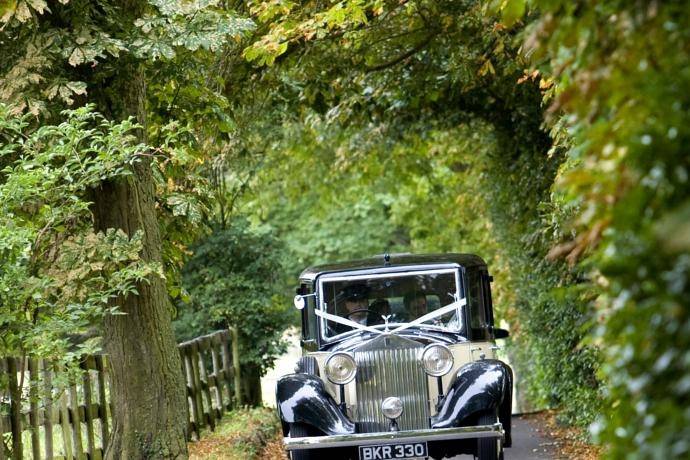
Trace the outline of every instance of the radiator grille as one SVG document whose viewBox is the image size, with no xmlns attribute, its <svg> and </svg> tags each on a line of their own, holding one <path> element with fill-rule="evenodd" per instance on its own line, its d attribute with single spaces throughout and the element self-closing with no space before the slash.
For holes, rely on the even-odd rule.
<svg viewBox="0 0 690 460">
<path fill-rule="evenodd" d="M 354 351 L 354 358 L 357 363 L 355 419 L 358 432 L 368 432 L 389 431 L 389 421 L 381 411 L 381 403 L 386 397 L 396 396 L 402 400 L 404 409 L 403 415 L 398 419 L 399 430 L 429 428 L 429 411 L 427 379 L 419 360 L 424 347 L 417 342 L 396 336 L 382 336 Z"/>
</svg>

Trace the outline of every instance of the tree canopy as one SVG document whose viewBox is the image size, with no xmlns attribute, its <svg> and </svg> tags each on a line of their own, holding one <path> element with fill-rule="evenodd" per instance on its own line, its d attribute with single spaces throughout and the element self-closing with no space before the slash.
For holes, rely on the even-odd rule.
<svg viewBox="0 0 690 460">
<path fill-rule="evenodd" d="M 3 353 L 27 350 L 58 355 L 71 349 L 67 333 L 119 312 L 112 300 L 138 294 L 143 282 L 164 275 L 168 293 L 178 304 L 187 296 L 179 273 L 186 273 L 191 299 L 210 303 L 232 321 L 238 310 L 224 294 L 249 284 L 259 303 L 275 306 L 274 295 L 289 294 L 289 283 L 306 265 L 391 251 L 462 251 L 483 254 L 496 274 L 499 314 L 512 330 L 510 353 L 531 404 L 559 407 L 562 419 L 589 430 L 609 458 L 681 458 L 687 456 L 690 416 L 685 408 L 690 388 L 689 337 L 690 203 L 687 151 L 690 83 L 690 15 L 684 2 L 613 2 L 426 0 L 260 1 L 239 2 L 187 1 L 112 2 L 19 0 L 0 4 L 0 140 L 0 204 L 4 210 L 0 232 L 0 324 L 9 331 L 0 344 Z M 152 174 L 161 261 L 144 258 L 149 242 L 139 233 L 97 232 L 98 185 L 141 180 L 142 165 Z M 283 258 L 285 274 L 270 292 L 252 274 L 267 270 Z M 223 260 L 217 247 L 229 244 L 232 260 Z M 51 340 L 33 344 L 48 329 Z M 240 247 L 258 248 L 255 258 Z M 268 355 L 278 349 L 267 338 Z"/>
</svg>

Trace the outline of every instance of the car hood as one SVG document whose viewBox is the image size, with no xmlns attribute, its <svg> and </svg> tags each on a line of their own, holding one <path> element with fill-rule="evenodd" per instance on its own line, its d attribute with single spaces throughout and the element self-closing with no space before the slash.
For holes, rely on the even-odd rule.
<svg viewBox="0 0 690 460">
<path fill-rule="evenodd" d="M 425 345 L 436 343 L 447 345 L 463 342 L 467 342 L 466 338 L 459 334 L 451 332 L 444 332 L 433 330 L 423 327 L 412 327 L 394 335 L 410 339 Z M 350 352 L 381 336 L 381 334 L 365 331 L 357 331 L 344 337 L 337 341 L 326 345 L 320 350 L 333 352 L 338 351 L 345 351 Z"/>
</svg>

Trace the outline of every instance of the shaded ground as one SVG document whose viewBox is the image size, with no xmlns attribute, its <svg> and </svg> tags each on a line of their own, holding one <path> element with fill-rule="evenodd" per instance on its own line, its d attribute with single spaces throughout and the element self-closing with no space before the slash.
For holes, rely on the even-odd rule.
<svg viewBox="0 0 690 460">
<path fill-rule="evenodd" d="M 558 441 L 551 438 L 541 424 L 542 418 L 535 415 L 528 416 L 513 416 L 513 447 L 505 449 L 504 460 L 546 460 L 566 458 L 559 455 L 558 450 Z M 453 460 L 470 460 L 474 457 L 467 455 L 454 457 Z"/>
<path fill-rule="evenodd" d="M 561 458 L 558 454 L 558 441 L 550 437 L 541 424 L 541 419 L 537 416 L 513 416 L 513 447 L 505 450 L 505 460 L 542 459 L 552 459 Z"/>
<path fill-rule="evenodd" d="M 212 459 L 217 460 L 255 460 L 267 458 L 263 452 L 267 444 L 272 443 L 278 445 L 276 441 L 280 439 L 279 434 L 279 424 L 274 410 L 266 408 L 254 408 L 250 409 L 237 409 L 224 416 L 214 432 L 203 431 L 201 440 L 189 443 L 190 460 Z"/>
<path fill-rule="evenodd" d="M 237 414 L 228 416 L 214 434 L 210 433 L 198 442 L 190 443 L 190 458 L 196 460 L 204 459 L 225 460 L 286 460 L 287 457 L 282 447 L 281 438 L 273 410 L 265 409 L 239 410 Z M 553 414 L 548 413 L 513 417 L 513 447 L 505 450 L 505 460 L 560 460 L 564 459 L 595 460 L 599 457 L 596 450 L 577 440 L 573 431 L 555 426 Z M 472 456 L 456 456 L 451 460 L 471 460 Z"/>
<path fill-rule="evenodd" d="M 599 453 L 598 449 L 582 441 L 577 430 L 560 427 L 556 424 L 554 412 L 543 412 L 535 414 L 513 416 L 513 447 L 505 449 L 505 460 L 595 460 L 599 458 Z M 451 460 L 471 460 L 473 456 L 457 456 Z"/>
</svg>

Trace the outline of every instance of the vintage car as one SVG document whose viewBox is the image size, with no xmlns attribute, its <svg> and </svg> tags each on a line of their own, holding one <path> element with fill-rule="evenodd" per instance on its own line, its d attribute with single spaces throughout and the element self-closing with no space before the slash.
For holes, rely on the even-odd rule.
<svg viewBox="0 0 690 460">
<path fill-rule="evenodd" d="M 292 459 L 356 459 L 360 460 L 452 457 L 459 454 L 471 454 L 482 460 L 495 460 L 503 458 L 503 447 L 510 447 L 513 375 L 509 366 L 496 358 L 495 339 L 507 337 L 508 331 L 494 327 L 489 273 L 485 262 L 478 256 L 468 254 L 386 255 L 368 259 L 308 268 L 302 272 L 294 303 L 301 310 L 303 355 L 296 365 L 295 373 L 283 376 L 276 384 L 276 401 L 284 435 L 284 444 Z"/>
</svg>

